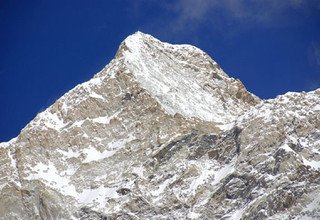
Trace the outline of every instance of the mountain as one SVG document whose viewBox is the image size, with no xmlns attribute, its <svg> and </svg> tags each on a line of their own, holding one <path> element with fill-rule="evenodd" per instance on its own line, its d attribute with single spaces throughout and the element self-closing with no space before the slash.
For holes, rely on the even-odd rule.
<svg viewBox="0 0 320 220">
<path fill-rule="evenodd" d="M 247 91 L 240 81 L 228 76 L 215 61 L 198 48 L 188 45 L 173 45 L 162 42 L 149 35 L 138 32 L 124 39 L 112 61 L 89 81 L 77 86 L 57 100 L 54 104 L 34 118 L 21 132 L 19 136 L 6 143 L 0 143 L 0 219 L 320 219 L 320 89 L 307 93 L 288 93 L 269 100 L 262 100 Z"/>
</svg>

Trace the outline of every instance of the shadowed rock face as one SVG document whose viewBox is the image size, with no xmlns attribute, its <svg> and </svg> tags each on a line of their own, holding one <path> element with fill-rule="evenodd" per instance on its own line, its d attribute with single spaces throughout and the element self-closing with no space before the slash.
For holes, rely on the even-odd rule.
<svg viewBox="0 0 320 220">
<path fill-rule="evenodd" d="M 0 144 L 0 219 L 267 219 L 288 219 L 320 219 L 320 102 L 320 89 L 307 93 L 288 93 L 271 100 L 261 100 L 247 91 L 241 82 L 228 76 L 209 56 L 199 49 L 189 45 L 173 45 L 161 42 L 151 36 L 139 32 L 128 37 L 120 46 L 115 58 L 100 72 L 89 81 L 77 86 L 59 99 L 49 108 L 35 117 L 21 132 L 19 136 L 9 142 Z"/>
</svg>

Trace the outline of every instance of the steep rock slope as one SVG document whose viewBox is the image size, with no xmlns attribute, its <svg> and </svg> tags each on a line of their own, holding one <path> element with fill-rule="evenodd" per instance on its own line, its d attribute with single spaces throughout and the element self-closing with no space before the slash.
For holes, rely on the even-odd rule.
<svg viewBox="0 0 320 220">
<path fill-rule="evenodd" d="M 149 35 L 138 32 L 126 39 L 120 46 L 115 58 L 100 72 L 89 81 L 77 86 L 59 99 L 50 107 L 40 114 L 23 129 L 18 137 L 7 143 L 0 144 L 1 165 L 0 194 L 0 219 L 198 219 L 265 219 L 320 218 L 320 200 L 317 196 L 320 192 L 320 90 L 307 93 L 289 93 L 272 100 L 261 100 L 246 90 L 240 81 L 229 77 L 209 56 L 199 49 L 189 45 L 173 45 L 161 42 Z"/>
</svg>

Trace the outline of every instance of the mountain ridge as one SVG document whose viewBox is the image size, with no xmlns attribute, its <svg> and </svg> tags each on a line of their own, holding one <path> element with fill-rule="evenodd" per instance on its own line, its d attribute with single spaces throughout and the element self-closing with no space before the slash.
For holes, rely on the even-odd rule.
<svg viewBox="0 0 320 220">
<path fill-rule="evenodd" d="M 174 45 L 163 43 L 149 35 L 137 32 L 124 40 L 113 60 L 90 80 L 75 87 L 60 98 L 50 107 L 35 117 L 21 132 L 18 137 L 0 145 L 2 167 L 0 171 L 3 177 L 0 181 L 0 213 L 4 213 L 1 219 L 151 219 L 184 218 L 195 219 L 266 219 L 318 218 L 320 214 L 320 201 L 313 197 L 320 189 L 317 185 L 320 181 L 320 104 L 320 89 L 306 93 L 288 93 L 269 100 L 262 100 L 247 91 L 241 82 L 228 76 L 206 53 L 190 45 Z"/>
</svg>

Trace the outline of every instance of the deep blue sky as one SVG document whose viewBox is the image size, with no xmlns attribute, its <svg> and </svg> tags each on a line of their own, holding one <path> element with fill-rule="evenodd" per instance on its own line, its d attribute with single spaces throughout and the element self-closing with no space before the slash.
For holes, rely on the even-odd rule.
<svg viewBox="0 0 320 220">
<path fill-rule="evenodd" d="M 50 0 L 36 0 L 30 1 L 0 0 L 0 9 L 0 142 L 8 140 L 18 135 L 20 131 L 27 123 L 61 96 L 76 85 L 89 79 L 112 59 L 121 41 L 127 36 L 138 30 L 152 35 L 163 41 L 174 43 L 185 43 L 192 44 L 204 50 L 215 59 L 230 76 L 240 79 L 250 91 L 262 98 L 271 98 L 289 91 L 309 91 L 320 87 L 320 2 L 316 0 L 269 0 L 265 1 L 249 0 L 179 0 L 175 1 L 143 0 L 89 0 Z"/>
</svg>

